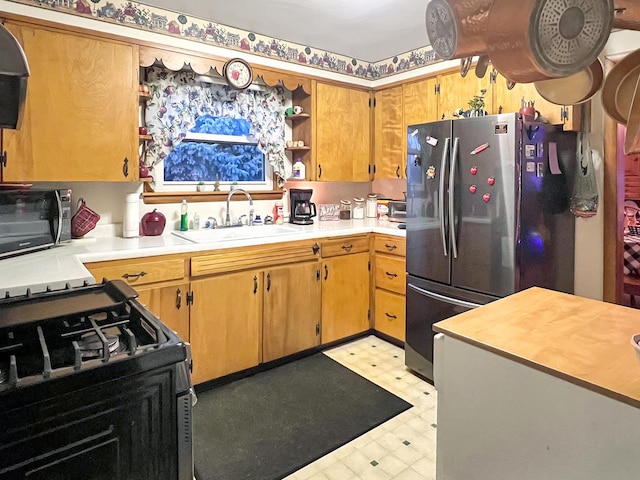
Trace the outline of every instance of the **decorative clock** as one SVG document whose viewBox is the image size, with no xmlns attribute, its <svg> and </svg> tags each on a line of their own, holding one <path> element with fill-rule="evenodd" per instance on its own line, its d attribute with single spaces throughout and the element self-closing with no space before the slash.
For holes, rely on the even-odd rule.
<svg viewBox="0 0 640 480">
<path fill-rule="evenodd" d="M 226 62 L 223 69 L 223 75 L 230 86 L 236 89 L 241 90 L 245 89 L 253 82 L 253 74 L 251 66 L 245 61 L 239 58 L 233 58 Z"/>
</svg>

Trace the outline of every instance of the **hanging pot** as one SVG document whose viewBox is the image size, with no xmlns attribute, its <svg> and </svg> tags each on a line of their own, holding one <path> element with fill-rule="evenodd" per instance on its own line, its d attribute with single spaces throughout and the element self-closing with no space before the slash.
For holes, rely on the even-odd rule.
<svg viewBox="0 0 640 480">
<path fill-rule="evenodd" d="M 604 81 L 602 89 L 602 104 L 605 111 L 609 116 L 621 124 L 626 125 L 629 117 L 629 113 L 638 78 L 640 75 L 640 48 L 628 54 L 609 71 Z"/>
<path fill-rule="evenodd" d="M 486 22 L 493 0 L 432 0 L 427 4 L 425 19 L 427 34 L 434 52 L 442 59 L 455 59 L 475 56 L 483 54 L 486 50 L 486 45 L 484 35 Z"/>
<path fill-rule="evenodd" d="M 596 59 L 606 43 L 613 23 L 613 0 L 584 0 L 580 2 L 566 2 L 562 0 L 494 0 L 486 24 L 486 38 L 487 52 L 494 67 L 509 80 L 520 83 L 527 83 L 572 75 L 591 65 Z"/>
<path fill-rule="evenodd" d="M 640 30 L 640 3 L 636 0 L 614 0 L 614 4 L 615 12 L 613 22 L 614 28 L 633 30 Z"/>
<path fill-rule="evenodd" d="M 551 103 L 559 105 L 575 105 L 583 103 L 592 98 L 602 86 L 604 75 L 602 64 L 600 60 L 596 59 L 590 66 L 570 76 L 534 82 L 534 86 L 538 94 L 543 98 Z"/>
</svg>

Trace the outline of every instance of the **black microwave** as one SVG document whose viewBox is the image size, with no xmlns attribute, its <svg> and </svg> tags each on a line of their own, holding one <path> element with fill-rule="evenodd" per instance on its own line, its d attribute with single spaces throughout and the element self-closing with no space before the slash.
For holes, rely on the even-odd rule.
<svg viewBox="0 0 640 480">
<path fill-rule="evenodd" d="M 0 189 L 0 258 L 47 248 L 71 240 L 71 216 L 72 202 L 70 189 L 58 190 L 30 189 Z"/>
</svg>

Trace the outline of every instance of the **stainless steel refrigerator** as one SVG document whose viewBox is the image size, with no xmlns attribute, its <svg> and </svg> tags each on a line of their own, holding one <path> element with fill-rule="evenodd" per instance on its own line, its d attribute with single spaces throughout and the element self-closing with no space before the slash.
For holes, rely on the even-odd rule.
<svg viewBox="0 0 640 480">
<path fill-rule="evenodd" d="M 532 286 L 537 286 L 573 293 L 575 219 L 568 209 L 575 174 L 576 134 L 540 122 L 524 121 L 522 115 L 513 113 L 408 126 L 407 203 L 407 278 L 405 363 L 411 369 L 429 380 L 433 380 L 433 323 Z"/>
</svg>

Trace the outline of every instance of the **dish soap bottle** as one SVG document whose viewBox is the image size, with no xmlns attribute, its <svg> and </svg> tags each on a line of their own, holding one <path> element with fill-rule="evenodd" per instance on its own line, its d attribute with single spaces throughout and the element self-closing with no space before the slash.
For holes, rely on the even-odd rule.
<svg viewBox="0 0 640 480">
<path fill-rule="evenodd" d="M 187 231 L 188 229 L 188 207 L 186 199 L 183 199 L 181 206 L 181 215 L 180 230 L 183 231 Z"/>
<path fill-rule="evenodd" d="M 293 166 L 293 178 L 296 179 L 303 180 L 306 178 L 305 171 L 305 166 L 301 158 L 297 158 L 296 161 Z"/>
</svg>

